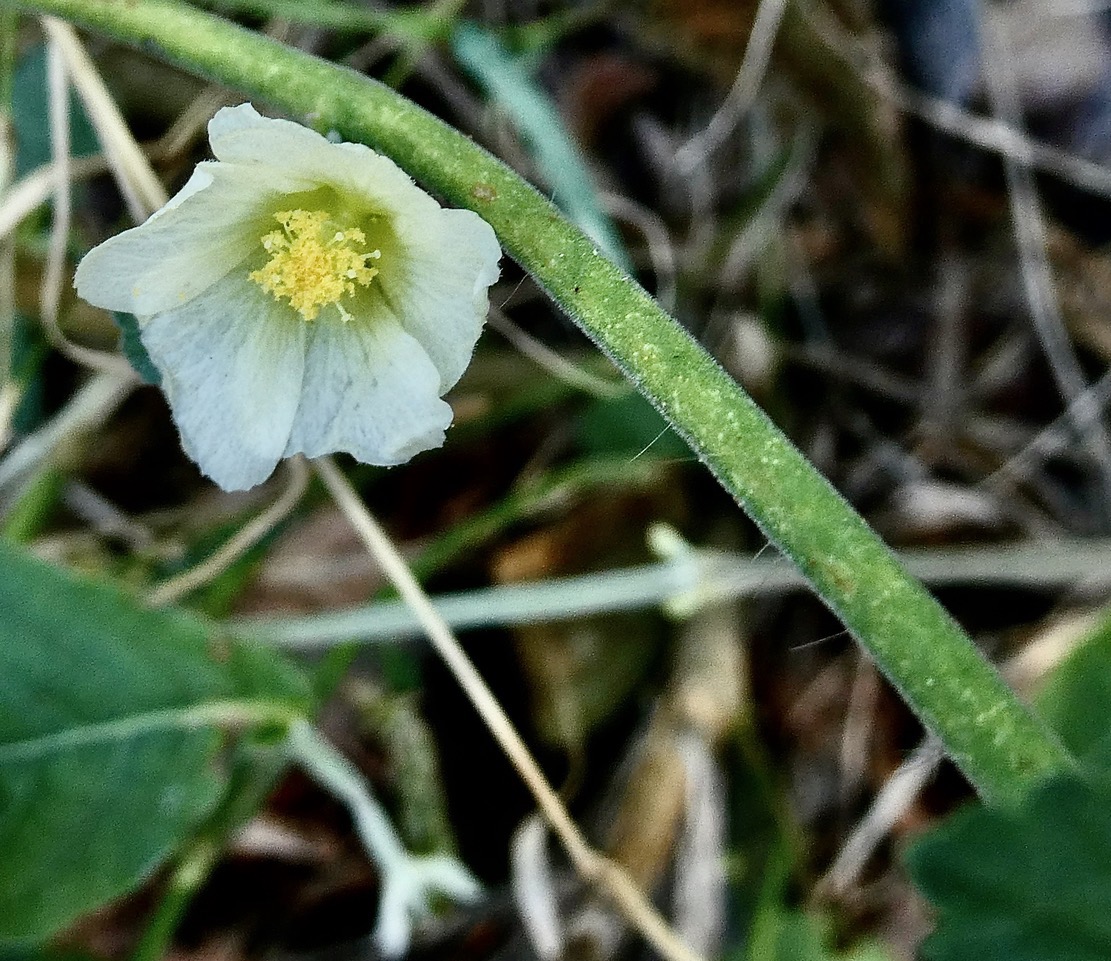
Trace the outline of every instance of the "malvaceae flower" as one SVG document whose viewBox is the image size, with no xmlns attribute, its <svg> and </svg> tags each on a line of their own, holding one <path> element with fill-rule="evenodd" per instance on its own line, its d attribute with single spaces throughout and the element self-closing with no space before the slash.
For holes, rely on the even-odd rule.
<svg viewBox="0 0 1111 961">
<path fill-rule="evenodd" d="M 97 246 L 81 261 L 74 279 L 79 295 L 96 306 L 137 315 L 143 343 L 158 371 L 185 449 L 205 473 L 226 490 L 246 489 L 266 479 L 282 457 L 346 451 L 367 464 L 396 465 L 442 442 L 452 411 L 442 398 L 466 368 L 487 314 L 487 288 L 496 280 L 501 251 L 491 227 L 471 211 L 442 208 L 391 161 L 360 144 L 333 143 L 297 123 L 261 117 L 250 104 L 220 110 L 208 126 L 215 162 L 201 162 L 180 192 L 146 222 Z"/>
</svg>

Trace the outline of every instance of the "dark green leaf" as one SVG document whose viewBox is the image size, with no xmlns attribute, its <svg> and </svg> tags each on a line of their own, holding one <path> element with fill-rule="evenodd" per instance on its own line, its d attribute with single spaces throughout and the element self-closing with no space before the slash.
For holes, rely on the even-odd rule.
<svg viewBox="0 0 1111 961">
<path fill-rule="evenodd" d="M 913 879 L 938 910 L 937 928 L 924 945 L 924 957 L 937 961 L 1104 961 L 1111 956 L 1111 789 L 1106 782 L 1072 775 L 1036 787 L 1018 811 L 1008 811 L 974 806 L 961 811 L 917 843 L 908 854 Z"/>
<path fill-rule="evenodd" d="M 1057 667 L 1038 696 L 1036 704 L 1040 715 L 1050 724 L 1071 751 L 1079 757 L 1085 756 L 1111 732 L 1111 714 L 1107 711 L 1111 701 L 1111 617 L 1105 616 L 1104 620 L 1083 639 L 1072 654 Z"/>
<path fill-rule="evenodd" d="M 282 723 L 311 709 L 306 677 L 270 653 L 216 634 L 209 626 L 180 612 L 145 610 L 112 588 L 65 575 L 0 541 L 0 943 L 34 943 L 48 937 L 77 916 L 133 888 L 188 836 L 218 803 L 227 779 L 220 763 L 222 742 L 229 731 Z"/>
<path fill-rule="evenodd" d="M 12 359 L 11 376 L 21 390 L 21 398 L 12 420 L 12 428 L 18 433 L 27 433 L 39 426 L 45 418 L 45 379 L 42 366 L 52 350 L 43 332 L 42 325 L 21 313 L 16 312 L 12 333 Z"/>
<path fill-rule="evenodd" d="M 131 365 L 145 383 L 155 386 L 161 386 L 161 375 L 155 366 L 142 342 L 137 319 L 131 314 L 115 312 L 111 315 L 121 332 L 120 348 Z"/>
<path fill-rule="evenodd" d="M 13 123 L 17 134 L 16 173 L 20 176 L 51 160 L 52 154 L 50 140 L 48 111 L 44 108 L 47 102 L 45 46 L 40 44 L 30 49 L 18 63 L 13 80 Z M 99 145 L 93 128 L 78 98 L 70 93 L 70 146 L 72 156 L 84 156 L 97 152 Z"/>
</svg>

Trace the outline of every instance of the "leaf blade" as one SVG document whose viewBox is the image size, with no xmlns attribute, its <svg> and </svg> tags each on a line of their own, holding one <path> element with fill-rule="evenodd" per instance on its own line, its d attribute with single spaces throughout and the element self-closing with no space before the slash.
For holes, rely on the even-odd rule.
<svg viewBox="0 0 1111 961">
<path fill-rule="evenodd" d="M 272 653 L 220 635 L 211 626 L 180 611 L 148 611 L 112 587 L 73 578 L 0 541 L 0 944 L 33 944 L 49 936 L 81 914 L 135 887 L 213 811 L 227 785 L 220 758 L 227 732 L 289 722 L 310 712 L 313 701 L 307 677 Z"/>
</svg>

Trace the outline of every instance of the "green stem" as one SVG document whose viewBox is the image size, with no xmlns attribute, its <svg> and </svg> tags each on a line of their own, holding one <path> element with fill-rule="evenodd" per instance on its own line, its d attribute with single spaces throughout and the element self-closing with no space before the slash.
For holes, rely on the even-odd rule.
<svg viewBox="0 0 1111 961">
<path fill-rule="evenodd" d="M 220 853 L 220 846 L 209 838 L 201 838 L 191 844 L 182 855 L 174 868 L 162 897 L 130 957 L 130 961 L 159 961 L 167 956 L 175 933 L 195 896 L 211 872 L 217 861 Z"/>
<path fill-rule="evenodd" d="M 636 284 L 598 252 L 596 246 L 530 185 L 474 143 L 390 89 L 367 78 L 171 0 L 14 0 L 18 6 L 60 15 L 282 108 L 317 127 L 378 148 L 450 203 L 475 210 L 494 227 L 506 251 L 535 278 L 662 413 L 773 542 L 796 563 L 809 582 L 869 652 L 926 726 L 941 738 L 953 760 L 988 801 L 1004 804 L 1018 800 L 1032 783 L 1073 763 L 1062 747 L 1022 705 L 950 617 L 900 566 L 887 547 L 716 362 Z"/>
<path fill-rule="evenodd" d="M 279 17 L 294 22 L 346 33 L 374 33 L 383 32 L 408 40 L 421 41 L 442 38 L 447 34 L 446 22 L 436 10 L 429 11 L 422 9 L 380 10 L 344 3 L 311 3 L 304 0 L 194 0 L 194 4 L 212 7 L 225 14 L 242 14 L 261 17 Z"/>
</svg>

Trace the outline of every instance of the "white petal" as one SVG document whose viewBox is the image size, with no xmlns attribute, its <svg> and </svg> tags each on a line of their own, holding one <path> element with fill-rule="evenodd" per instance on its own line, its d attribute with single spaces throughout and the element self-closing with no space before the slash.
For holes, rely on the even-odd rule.
<svg viewBox="0 0 1111 961">
<path fill-rule="evenodd" d="M 439 398 L 439 374 L 423 349 L 382 305 L 371 318 L 357 315 L 348 323 L 343 323 L 335 311 L 325 311 L 310 325 L 302 396 L 285 455 L 302 452 L 311 457 L 342 450 L 364 463 L 387 466 L 403 463 L 417 453 L 440 445 L 453 416 L 450 407 Z"/>
<path fill-rule="evenodd" d="M 218 160 L 261 168 L 269 168 L 277 162 L 291 176 L 332 186 L 342 193 L 357 195 L 371 209 L 389 215 L 409 207 L 438 210 L 440 206 L 391 160 L 360 144 L 332 143 L 311 129 L 287 120 L 261 117 L 249 103 L 237 106 L 222 108 L 209 123 L 209 136 L 212 149 Z"/>
<path fill-rule="evenodd" d="M 98 307 L 149 316 L 181 305 L 201 293 L 258 249 L 260 218 L 278 195 L 314 186 L 273 170 L 261 178 L 257 170 L 210 162 L 199 164 L 187 184 L 166 205 L 143 224 L 111 238 L 90 251 L 78 266 L 74 280 L 79 296 Z"/>
<path fill-rule="evenodd" d="M 457 382 L 468 364 L 486 318 L 488 307 L 487 288 L 498 279 L 501 250 L 492 228 L 476 214 L 467 210 L 439 209 L 418 224 L 405 217 L 395 227 L 405 247 L 405 271 L 391 272 L 386 264 L 377 280 L 406 331 L 417 339 L 441 374 L 441 395 Z"/>
<path fill-rule="evenodd" d="M 305 354 L 305 324 L 289 310 L 283 310 L 240 270 L 232 272 L 186 304 L 151 318 L 141 327 L 141 338 L 163 378 L 163 386 L 186 451 L 208 477 L 227 490 L 247 489 L 268 478 L 286 448 L 301 391 Z"/>
<path fill-rule="evenodd" d="M 407 330 L 421 343 L 440 373 L 440 394 L 456 383 L 469 361 L 487 314 L 487 289 L 497 278 L 501 250 L 491 227 L 471 211 L 443 209 L 390 160 L 359 144 L 334 144 L 299 123 L 261 117 L 249 103 L 219 111 L 208 127 L 214 153 L 223 161 L 266 169 L 278 156 L 292 175 L 332 186 L 339 191 L 388 216 L 400 249 L 386 250 L 375 283 L 384 291 L 391 308 Z"/>
</svg>

